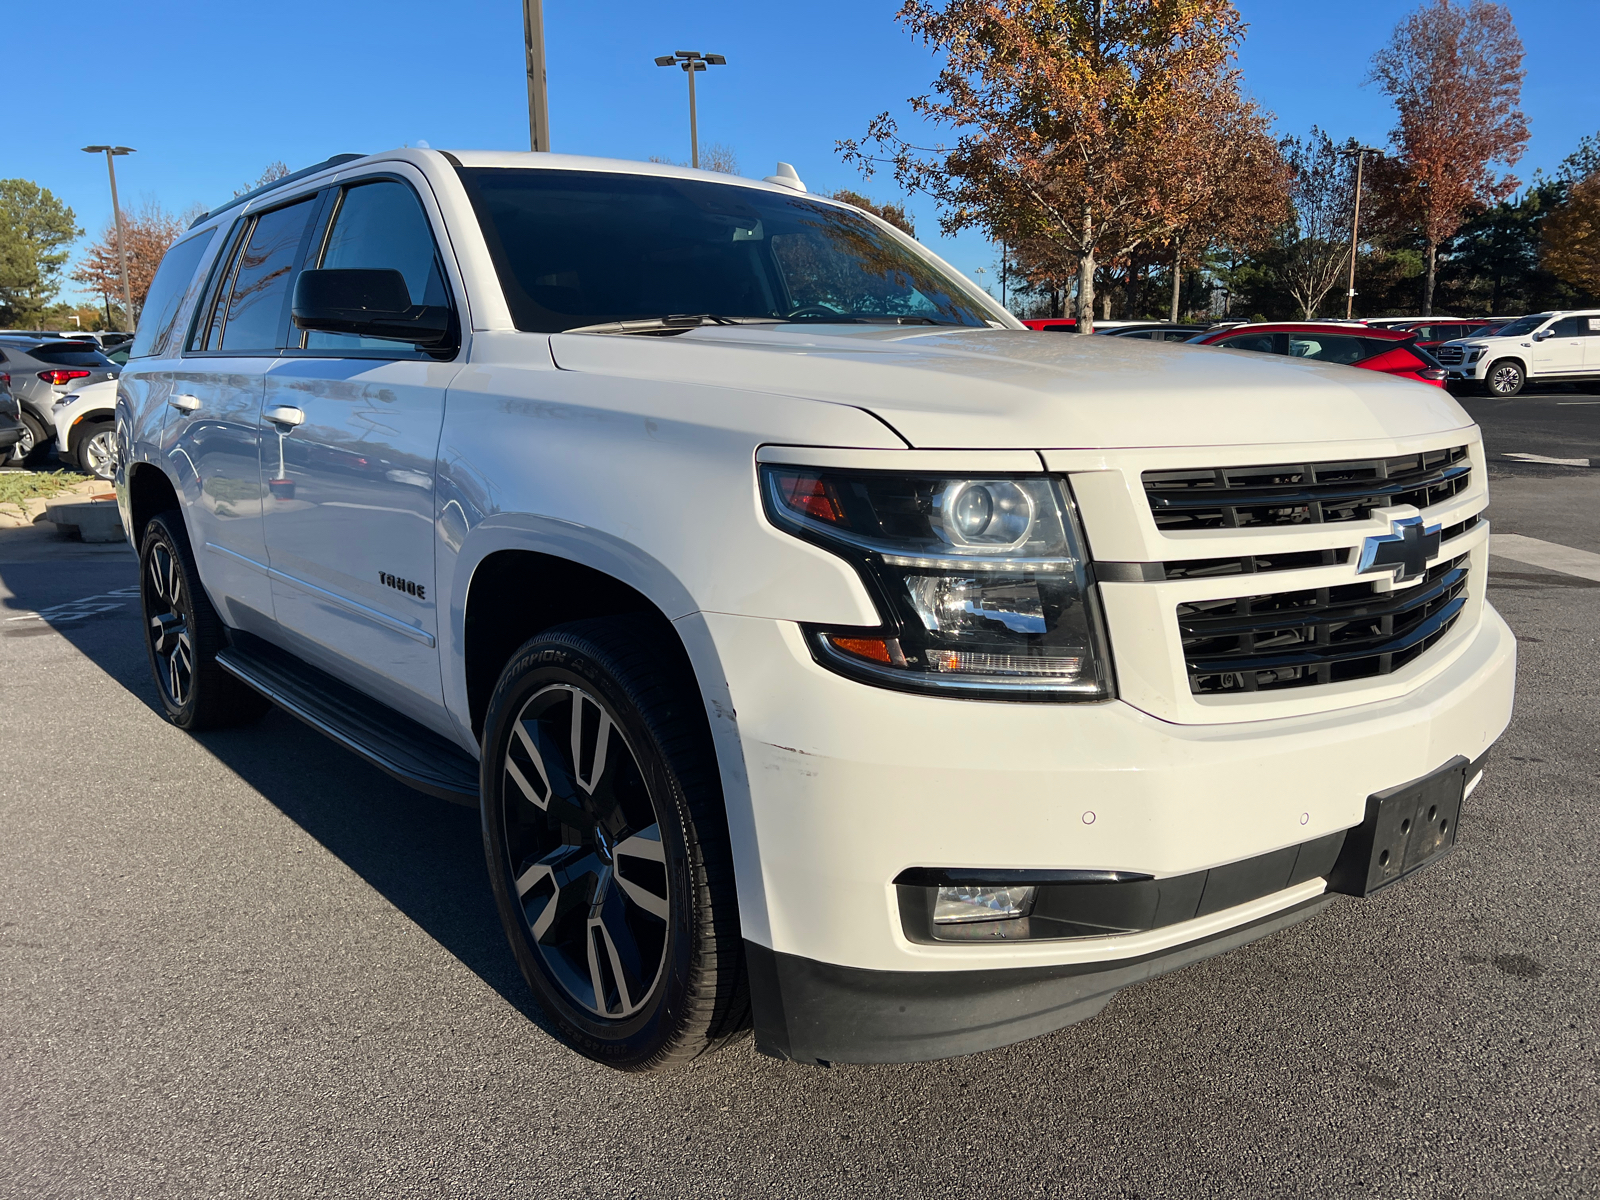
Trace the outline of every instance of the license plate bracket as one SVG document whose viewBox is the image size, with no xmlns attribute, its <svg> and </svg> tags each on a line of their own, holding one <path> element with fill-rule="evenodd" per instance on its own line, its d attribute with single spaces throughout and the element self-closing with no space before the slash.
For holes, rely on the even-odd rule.
<svg viewBox="0 0 1600 1200">
<path fill-rule="evenodd" d="M 1367 896 L 1448 855 L 1455 848 L 1458 821 L 1465 790 L 1468 760 L 1458 755 L 1437 770 L 1417 780 L 1368 796 L 1364 823 L 1348 831 L 1340 856 L 1328 878 L 1328 891 L 1360 896 Z"/>
</svg>

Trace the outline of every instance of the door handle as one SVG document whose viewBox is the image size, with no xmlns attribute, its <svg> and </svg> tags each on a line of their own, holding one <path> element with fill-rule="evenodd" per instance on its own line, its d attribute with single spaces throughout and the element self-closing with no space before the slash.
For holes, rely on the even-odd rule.
<svg viewBox="0 0 1600 1200">
<path fill-rule="evenodd" d="M 295 406 L 280 405 L 266 410 L 264 416 L 267 421 L 275 425 L 291 429 L 304 423 L 305 415 L 303 410 Z"/>
<path fill-rule="evenodd" d="M 185 394 L 171 396 L 168 402 L 172 407 L 186 413 L 191 413 L 201 408 L 201 401 L 196 396 Z"/>
</svg>

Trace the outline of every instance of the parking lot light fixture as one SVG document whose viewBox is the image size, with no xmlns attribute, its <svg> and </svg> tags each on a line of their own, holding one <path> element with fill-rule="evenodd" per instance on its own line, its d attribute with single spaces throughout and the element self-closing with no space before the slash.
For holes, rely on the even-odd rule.
<svg viewBox="0 0 1600 1200">
<path fill-rule="evenodd" d="M 654 60 L 657 66 L 668 67 L 677 66 L 683 70 L 688 78 L 691 143 L 691 166 L 698 168 L 698 151 L 695 73 L 705 71 L 710 65 L 726 65 L 726 57 L 716 54 L 704 54 L 692 51 L 677 51 L 672 55 L 658 57 Z"/>
<path fill-rule="evenodd" d="M 85 153 L 105 153 L 107 163 L 117 239 L 120 274 L 124 304 L 125 320 L 129 332 L 133 332 L 135 326 L 127 258 L 125 228 L 118 198 L 114 167 L 114 157 L 137 152 L 132 148 L 122 146 L 96 145 L 82 148 Z"/>
</svg>

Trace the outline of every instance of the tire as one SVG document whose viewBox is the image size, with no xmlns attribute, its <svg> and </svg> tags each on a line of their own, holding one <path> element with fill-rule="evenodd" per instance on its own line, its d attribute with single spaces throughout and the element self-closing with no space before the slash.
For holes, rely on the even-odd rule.
<svg viewBox="0 0 1600 1200">
<path fill-rule="evenodd" d="M 1485 374 L 1485 387 L 1488 394 L 1497 398 L 1510 398 L 1520 394 L 1526 382 L 1525 372 L 1521 365 L 1512 360 L 1500 360 L 1493 363 Z"/>
<path fill-rule="evenodd" d="M 43 425 L 33 414 L 24 409 L 20 413 L 20 422 L 23 428 L 22 436 L 13 447 L 8 461 L 13 465 L 33 465 L 42 460 L 45 454 L 47 444 L 53 444 L 53 437 L 47 438 Z"/>
<path fill-rule="evenodd" d="M 174 725 L 192 731 L 244 724 L 259 718 L 271 705 L 265 698 L 226 672 L 215 662 L 216 653 L 227 645 L 227 631 L 201 585 L 181 515 L 171 510 L 149 520 L 140 546 L 141 607 L 147 652 L 165 717 Z"/>
<path fill-rule="evenodd" d="M 662 1071 L 682 1065 L 740 1036 L 749 1025 L 749 1006 L 729 841 L 715 756 L 693 675 L 670 629 L 627 617 L 576 622 L 551 629 L 521 646 L 501 675 L 486 715 L 480 784 L 485 853 L 496 905 L 516 959 L 540 1007 L 567 1045 L 597 1062 L 625 1071 Z"/>
<path fill-rule="evenodd" d="M 116 463 L 115 425 L 109 421 L 87 426 L 79 437 L 74 456 L 80 470 L 84 473 L 108 482 L 114 480 Z"/>
</svg>

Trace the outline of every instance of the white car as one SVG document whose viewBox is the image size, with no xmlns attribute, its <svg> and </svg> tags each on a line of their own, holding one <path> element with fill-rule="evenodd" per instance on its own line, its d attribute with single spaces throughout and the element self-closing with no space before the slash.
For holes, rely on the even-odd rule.
<svg viewBox="0 0 1600 1200">
<path fill-rule="evenodd" d="M 275 702 L 403 781 L 479 811 L 490 884 L 512 952 L 554 1031 L 580 1052 L 619 1068 L 651 1071 L 687 1061 L 752 1028 L 760 1051 L 803 1062 L 920 1060 L 990 1049 L 1093 1016 L 1119 988 L 1250 942 L 1437 861 L 1454 846 L 1460 812 L 1512 710 L 1516 641 L 1488 601 L 1487 471 L 1478 428 L 1443 389 L 1313 361 L 1192 346 L 1030 332 L 963 276 L 883 221 L 805 191 L 792 173 L 762 183 L 676 167 L 557 155 L 410 149 L 319 164 L 211 213 L 170 250 L 152 285 L 118 398 L 118 502 L 141 559 L 143 630 L 163 712 L 182 729 L 246 722 Z"/>
<path fill-rule="evenodd" d="M 1480 384 L 1492 397 L 1509 398 L 1519 394 L 1529 380 L 1600 379 L 1600 309 L 1552 311 L 1516 318 L 1492 335 L 1461 338 L 1440 345 L 1432 352 L 1447 372 L 1449 381 Z"/>
<path fill-rule="evenodd" d="M 57 456 L 60 460 L 88 474 L 110 481 L 115 475 L 116 449 L 114 415 L 117 393 L 117 381 L 113 379 L 95 383 L 63 396 L 54 403 L 51 414 L 55 424 Z"/>
</svg>

